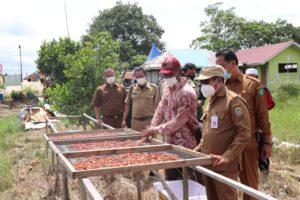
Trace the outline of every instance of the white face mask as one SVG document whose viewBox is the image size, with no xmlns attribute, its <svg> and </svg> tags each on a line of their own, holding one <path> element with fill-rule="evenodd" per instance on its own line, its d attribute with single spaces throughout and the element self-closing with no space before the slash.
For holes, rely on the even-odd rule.
<svg viewBox="0 0 300 200">
<path fill-rule="evenodd" d="M 111 85 L 115 82 L 115 76 L 110 77 L 106 78 L 106 82 Z"/>
<path fill-rule="evenodd" d="M 214 87 L 208 84 L 202 84 L 201 89 L 201 91 L 204 97 L 210 97 L 214 96 L 215 92 L 216 92 Z"/>
<path fill-rule="evenodd" d="M 147 81 L 145 77 L 141 77 L 143 78 L 137 78 L 136 80 L 139 85 L 144 86 L 145 85 Z"/>
<path fill-rule="evenodd" d="M 167 85 L 169 86 L 172 87 L 178 83 L 177 77 L 175 75 L 174 77 L 168 78 L 165 79 L 166 86 Z"/>
</svg>

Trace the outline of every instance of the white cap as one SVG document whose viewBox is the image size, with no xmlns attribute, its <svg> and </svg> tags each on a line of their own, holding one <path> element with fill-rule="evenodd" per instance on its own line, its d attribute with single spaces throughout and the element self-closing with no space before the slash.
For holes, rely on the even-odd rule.
<svg viewBox="0 0 300 200">
<path fill-rule="evenodd" d="M 253 68 L 250 68 L 246 70 L 246 75 L 250 74 L 258 76 L 258 72 L 257 69 Z"/>
<path fill-rule="evenodd" d="M 43 107 L 47 110 L 51 110 L 51 108 L 49 104 L 45 104 Z"/>
</svg>

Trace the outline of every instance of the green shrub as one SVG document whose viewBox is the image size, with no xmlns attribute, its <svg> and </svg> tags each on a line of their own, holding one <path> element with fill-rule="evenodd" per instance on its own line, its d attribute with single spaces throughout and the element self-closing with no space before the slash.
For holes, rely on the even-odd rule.
<svg viewBox="0 0 300 200">
<path fill-rule="evenodd" d="M 13 90 L 11 93 L 11 98 L 15 101 L 23 101 L 25 98 L 25 96 L 22 91 L 17 91 Z"/>
<path fill-rule="evenodd" d="M 6 89 L 5 88 L 5 84 L 1 83 L 0 84 L 0 90 Z"/>
<path fill-rule="evenodd" d="M 287 98 L 288 97 L 297 97 L 300 93 L 300 84 L 296 83 L 283 83 L 285 84 L 281 84 L 278 88 L 276 94 L 277 92 L 277 97 L 282 100 Z"/>
<path fill-rule="evenodd" d="M 36 99 L 36 95 L 38 92 L 30 87 L 24 87 L 22 90 L 23 94 L 25 94 L 25 95 L 28 100 L 32 100 Z"/>
</svg>

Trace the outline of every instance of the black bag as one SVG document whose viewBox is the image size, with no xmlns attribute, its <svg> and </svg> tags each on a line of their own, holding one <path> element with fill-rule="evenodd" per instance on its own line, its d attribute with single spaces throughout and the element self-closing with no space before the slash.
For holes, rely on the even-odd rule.
<svg viewBox="0 0 300 200">
<path fill-rule="evenodd" d="M 263 156 L 263 147 L 264 143 L 263 136 L 261 132 L 257 132 L 256 135 L 257 140 L 258 144 L 258 153 L 259 151 L 258 165 L 261 172 L 266 171 L 268 173 L 269 173 L 270 161 L 269 159 L 264 159 Z"/>
</svg>

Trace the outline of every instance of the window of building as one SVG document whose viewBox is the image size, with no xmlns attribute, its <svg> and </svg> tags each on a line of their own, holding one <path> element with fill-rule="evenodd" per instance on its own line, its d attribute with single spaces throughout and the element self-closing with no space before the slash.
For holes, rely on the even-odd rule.
<svg viewBox="0 0 300 200">
<path fill-rule="evenodd" d="M 281 73 L 296 73 L 297 71 L 297 63 L 279 63 L 278 66 L 278 72 Z"/>
</svg>

